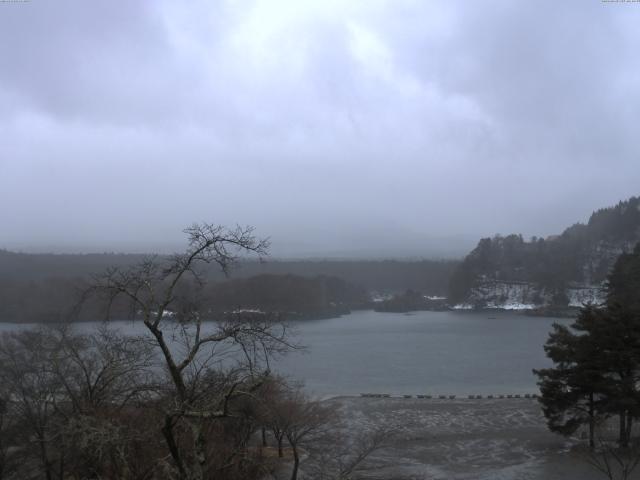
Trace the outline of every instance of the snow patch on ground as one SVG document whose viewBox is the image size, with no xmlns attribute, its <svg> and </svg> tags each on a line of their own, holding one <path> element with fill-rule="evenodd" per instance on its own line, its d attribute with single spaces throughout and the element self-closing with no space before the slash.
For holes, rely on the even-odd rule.
<svg viewBox="0 0 640 480">
<path fill-rule="evenodd" d="M 466 303 L 460 303 L 462 304 L 458 304 L 451 307 L 454 310 L 473 310 L 474 308 L 474 306 L 470 304 Z"/>
<path fill-rule="evenodd" d="M 390 293 L 382 293 L 375 291 L 369 294 L 371 301 L 375 303 L 379 303 L 387 301 L 393 299 L 394 295 Z"/>
<path fill-rule="evenodd" d="M 423 295 L 423 298 L 434 301 L 447 300 L 447 297 L 443 296 L 431 295 Z"/>
<path fill-rule="evenodd" d="M 534 284 L 523 282 L 486 281 L 472 289 L 468 303 L 459 304 L 469 310 L 474 305 L 481 308 L 511 310 L 530 310 L 542 307 L 552 303 L 552 294 Z M 565 290 L 569 307 L 581 307 L 586 303 L 599 304 L 603 303 L 606 293 L 604 286 L 600 285 L 573 285 Z"/>
<path fill-rule="evenodd" d="M 493 281 L 491 282 L 486 282 L 473 288 L 470 297 L 471 303 L 482 306 L 483 308 L 513 310 L 527 310 L 536 308 L 548 300 L 548 295 L 534 285 L 524 282 L 509 282 Z"/>
<path fill-rule="evenodd" d="M 604 302 L 606 293 L 604 287 L 600 286 L 588 286 L 584 287 L 575 287 L 566 289 L 566 294 L 569 300 L 569 306 L 574 307 L 581 307 L 585 304 L 593 304 L 598 305 Z"/>
<path fill-rule="evenodd" d="M 529 304 L 516 302 L 507 302 L 499 304 L 492 302 L 488 302 L 485 308 L 492 309 L 515 310 L 529 310 L 537 308 L 537 305 L 533 304 Z"/>
</svg>

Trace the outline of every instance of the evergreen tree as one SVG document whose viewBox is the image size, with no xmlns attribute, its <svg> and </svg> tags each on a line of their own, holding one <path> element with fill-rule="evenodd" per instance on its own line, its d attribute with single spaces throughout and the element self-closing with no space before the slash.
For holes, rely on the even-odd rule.
<svg viewBox="0 0 640 480">
<path fill-rule="evenodd" d="M 590 446 L 594 447 L 594 430 L 598 415 L 604 408 L 601 392 L 606 382 L 599 361 L 599 346 L 589 334 L 576 334 L 564 325 L 554 324 L 554 330 L 550 335 L 545 347 L 546 353 L 555 364 L 553 368 L 534 370 L 539 379 L 541 395 L 540 401 L 550 430 L 567 436 L 573 434 L 581 425 L 588 425 Z M 584 332 L 600 321 L 602 313 L 593 306 L 586 306 L 581 311 L 576 321 L 571 327 L 575 330 Z"/>
<path fill-rule="evenodd" d="M 640 418 L 640 245 L 630 254 L 624 254 L 619 257 L 609 277 L 607 302 L 603 308 L 588 306 L 583 308 L 570 328 L 556 324 L 545 346 L 545 351 L 554 364 L 553 368 L 534 371 L 539 377 L 543 410 L 551 430 L 567 435 L 574 433 L 580 425 L 588 424 L 590 428 L 590 443 L 593 447 L 593 428 L 597 417 L 619 416 L 619 443 L 624 449 L 629 445 L 632 424 L 634 419 Z"/>
<path fill-rule="evenodd" d="M 618 257 L 608 278 L 608 291 L 606 305 L 609 310 L 615 310 L 620 309 L 637 318 L 640 316 L 640 243 L 638 243 L 632 253 L 624 253 Z"/>
<path fill-rule="evenodd" d="M 602 362 L 606 366 L 608 383 L 606 393 L 609 399 L 607 406 L 610 412 L 620 415 L 620 444 L 625 447 L 629 444 L 633 419 L 640 418 L 640 244 L 638 244 L 632 253 L 621 255 L 617 260 L 608 279 L 608 291 L 605 312 L 607 321 L 594 333 L 602 347 Z"/>
<path fill-rule="evenodd" d="M 458 265 L 450 279 L 449 296 L 454 303 L 467 301 L 475 287 L 495 281 L 509 281 L 528 282 L 548 292 L 564 292 L 566 288 L 575 283 L 599 284 L 607 279 L 607 275 L 612 266 L 611 256 L 596 254 L 601 249 L 621 248 L 626 251 L 630 243 L 640 241 L 640 197 L 633 197 L 613 207 L 593 212 L 587 224 L 575 224 L 566 229 L 562 234 L 545 239 L 533 239 L 526 241 L 519 235 L 496 236 L 482 239 L 474 250 Z M 566 295 L 556 295 L 551 302 L 555 305 L 565 306 L 569 303 Z"/>
</svg>

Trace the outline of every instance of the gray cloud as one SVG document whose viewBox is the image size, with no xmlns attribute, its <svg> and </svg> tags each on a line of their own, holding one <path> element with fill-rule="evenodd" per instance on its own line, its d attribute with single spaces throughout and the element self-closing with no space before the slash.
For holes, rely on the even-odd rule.
<svg viewBox="0 0 640 480">
<path fill-rule="evenodd" d="M 0 247 L 28 249 L 136 250 L 171 248 L 180 243 L 180 229 L 193 221 L 254 224 L 274 241 L 274 253 L 281 255 L 436 255 L 466 248 L 477 236 L 497 233 L 551 234 L 588 215 L 591 210 L 638 193 L 640 148 L 635 130 L 640 112 L 640 65 L 638 61 L 640 7 L 636 4 L 589 2 L 457 2 L 298 0 L 194 2 L 36 1 L 0 4 L 0 203 Z"/>
</svg>

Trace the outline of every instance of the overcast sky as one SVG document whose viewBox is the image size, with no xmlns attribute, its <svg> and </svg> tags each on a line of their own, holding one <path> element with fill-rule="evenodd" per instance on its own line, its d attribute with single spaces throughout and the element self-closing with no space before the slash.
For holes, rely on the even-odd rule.
<svg viewBox="0 0 640 480">
<path fill-rule="evenodd" d="M 592 210 L 640 193 L 640 4 L 587 0 L 565 1 L 243 0 L 214 1 L 32 0 L 25 3 L 0 2 L 0 247 L 30 251 L 142 251 L 172 249 L 182 243 L 182 228 L 194 222 L 254 224 L 259 234 L 272 237 L 274 256 L 433 256 L 455 251 L 495 233 L 552 234 L 577 221 L 585 221 Z"/>
</svg>

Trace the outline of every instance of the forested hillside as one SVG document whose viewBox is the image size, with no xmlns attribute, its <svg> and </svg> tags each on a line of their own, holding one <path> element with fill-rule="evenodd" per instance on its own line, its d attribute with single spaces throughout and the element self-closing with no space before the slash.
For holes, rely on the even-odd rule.
<svg viewBox="0 0 640 480">
<path fill-rule="evenodd" d="M 360 285 L 369 291 L 403 291 L 410 289 L 437 294 L 446 293 L 450 276 L 459 262 L 454 260 L 286 260 L 268 258 L 266 262 L 252 261 L 240 261 L 231 272 L 232 278 L 244 278 L 264 274 L 289 274 L 301 276 L 334 276 L 342 278 L 348 282 Z M 99 254 L 27 254 L 0 250 L 0 280 L 23 281 L 35 281 L 55 277 L 81 277 L 100 272 L 111 266 L 125 266 L 137 263 L 144 259 L 146 255 L 105 253 Z M 224 280 L 224 275 L 213 267 L 208 273 L 211 280 Z"/>
<path fill-rule="evenodd" d="M 633 197 L 612 207 L 600 209 L 592 214 L 586 224 L 578 223 L 568 228 L 559 236 L 526 240 L 520 235 L 497 236 L 480 240 L 477 246 L 456 269 L 451 279 L 449 293 L 452 302 L 480 306 L 506 306 L 572 305 L 599 298 L 601 286 L 615 261 L 620 254 L 631 251 L 640 238 L 640 198 Z"/>
<path fill-rule="evenodd" d="M 226 279 L 222 273 L 213 268 L 205 272 L 210 286 L 206 294 L 208 310 L 216 313 L 242 308 L 256 308 L 300 313 L 304 317 L 326 316 L 366 304 L 371 292 L 398 292 L 412 289 L 433 294 L 445 294 L 450 276 L 457 263 L 453 261 L 341 261 L 336 260 L 298 261 L 273 260 L 268 262 L 242 261 L 232 269 L 230 279 Z M 0 321 L 25 322 L 43 322 L 58 321 L 67 318 L 90 277 L 112 266 L 126 267 L 144 260 L 144 255 L 109 254 L 63 255 L 18 253 L 0 250 Z M 100 317 L 103 310 L 97 305 L 88 305 L 81 311 L 81 319 L 88 320 Z M 125 318 L 132 314 L 125 306 L 112 305 L 113 315 Z"/>
</svg>

